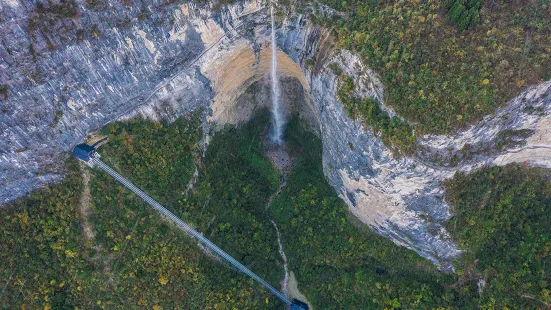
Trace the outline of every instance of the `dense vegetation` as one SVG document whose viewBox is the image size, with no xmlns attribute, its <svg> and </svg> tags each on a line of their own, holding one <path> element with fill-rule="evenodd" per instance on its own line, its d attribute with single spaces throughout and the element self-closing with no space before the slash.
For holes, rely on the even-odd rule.
<svg viewBox="0 0 551 310">
<path fill-rule="evenodd" d="M 21 199 L 9 205 L 0 218 L 0 308 L 20 308 L 71 309 L 75 306 L 104 309 L 145 307 L 156 309 L 186 308 L 191 309 L 274 308 L 280 305 L 271 295 L 250 280 L 207 255 L 186 235 L 163 220 L 134 195 L 100 171 L 93 170 L 89 186 L 91 214 L 87 220 L 93 231 L 91 236 L 83 233 L 84 217 L 78 213 L 83 189 L 80 173 L 75 162 L 71 161 L 71 172 L 62 183 L 36 192 L 29 198 Z M 257 144 L 249 145 L 251 135 L 222 134 L 212 141 L 211 149 L 204 162 L 199 164 L 201 179 L 192 193 L 185 194 L 194 171 L 200 135 L 197 115 L 190 115 L 189 120 L 182 119 L 170 125 L 141 121 L 112 124 L 105 131 L 110 133 L 110 142 L 101 148 L 104 159 L 179 215 L 194 224 L 210 238 L 276 285 L 282 270 L 279 266 L 273 227 L 254 214 L 254 207 L 261 209 L 270 193 L 275 190 L 277 173 L 262 157 Z"/>
<path fill-rule="evenodd" d="M 217 134 L 211 142 L 205 156 L 201 156 L 199 115 L 193 114 L 170 125 L 139 120 L 110 125 L 103 131 L 110 134 L 110 140 L 101 150 L 103 159 L 227 251 L 277 287 L 283 273 L 272 219 L 278 224 L 290 268 L 297 276 L 299 287 L 316 309 L 427 308 L 469 308 L 482 307 L 537 308 L 549 302 L 549 218 L 547 210 L 551 204 L 551 186 L 547 178 L 538 171 L 517 167 L 493 168 L 467 176 L 459 175 L 448 185 L 448 199 L 455 207 L 456 216 L 449 224 L 449 230 L 467 251 L 459 263 L 459 276 L 442 274 L 432 265 L 415 254 L 372 232 L 349 215 L 347 208 L 324 178 L 321 165 L 321 142 L 295 119 L 289 123 L 287 149 L 294 159 L 294 165 L 288 176 L 287 185 L 266 211 L 267 200 L 278 188 L 279 173 L 263 155 L 263 140 L 266 134 L 267 113 L 238 128 L 228 128 Z M 35 192 L 29 197 L 10 204 L 0 217 L 0 308 L 43 308 L 50 309 L 144 307 L 156 309 L 182 308 L 187 309 L 279 309 L 281 304 L 257 284 L 205 253 L 189 237 L 161 218 L 130 192 L 100 171 L 81 167 L 71 159 L 69 174 L 62 183 Z M 85 187 L 90 190 L 89 216 L 83 210 Z M 487 282 L 480 297 L 477 285 L 479 277 Z M 90 171 L 90 183 L 82 182 L 82 171 Z M 193 175 L 196 167 L 199 172 L 198 180 Z M 83 232 L 88 224 L 93 232 Z"/>
<path fill-rule="evenodd" d="M 270 182 L 262 177 L 266 174 L 245 174 L 246 168 L 255 169 L 242 164 L 228 165 L 227 159 L 237 154 L 210 152 L 201 165 L 199 181 L 194 192 L 182 195 L 186 190 L 194 168 L 193 153 L 197 151 L 198 126 L 189 126 L 198 120 L 180 121 L 170 126 L 160 124 L 142 123 L 119 124 L 115 126 L 115 140 L 103 152 L 110 162 L 138 185 L 145 189 L 176 214 L 191 223 L 230 253 L 270 279 L 277 279 L 279 269 L 275 264 L 277 257 L 272 232 L 262 221 L 250 215 L 249 207 L 264 204 L 270 192 Z M 161 223 L 151 211 L 126 190 L 100 173 L 95 179 L 96 226 L 100 243 L 104 245 L 107 256 L 115 249 L 119 280 L 117 288 L 106 287 L 103 297 L 107 308 L 120 305 L 122 300 L 129 304 L 148 306 L 158 305 L 168 308 L 180 307 L 193 309 L 204 308 L 253 308 L 266 307 L 266 299 L 272 298 L 256 284 L 205 254 L 191 241 L 166 223 Z M 232 136 L 221 135 L 212 142 L 212 148 L 216 149 Z M 130 136 L 135 137 L 130 143 L 122 144 Z M 276 306 L 275 300 L 270 300 L 272 305 Z M 243 208 L 234 208 L 237 203 Z"/>
<path fill-rule="evenodd" d="M 274 200 L 271 210 L 283 236 L 283 243 L 291 268 L 297 276 L 302 291 L 312 303 L 315 309 L 390 309 L 394 308 L 411 309 L 415 308 L 422 309 L 451 306 L 459 308 L 472 308 L 472 296 L 476 295 L 476 288 L 469 283 L 459 292 L 445 285 L 454 283 L 454 276 L 441 274 L 430 263 L 411 251 L 395 245 L 390 241 L 377 235 L 361 224 L 350 215 L 344 202 L 338 198 L 334 190 L 326 181 L 321 167 L 321 144 L 319 139 L 312 134 L 301 129 L 298 121 L 294 120 L 289 125 L 289 141 L 291 152 L 296 156 L 294 166 L 287 185 L 281 194 Z"/>
<path fill-rule="evenodd" d="M 359 53 L 365 62 L 379 73 L 385 86 L 385 102 L 413 124 L 417 133 L 443 133 L 476 121 L 513 97 L 524 87 L 549 78 L 551 35 L 551 4 L 546 0 L 510 0 L 482 1 L 478 21 L 475 12 L 480 1 L 467 0 L 447 1 L 398 1 L 376 0 L 370 1 L 348 0 L 324 0 L 319 1 L 345 13 L 344 17 L 338 14 L 329 20 L 317 19 L 333 29 L 339 46 Z M 362 114 L 369 109 L 358 109 Z"/>
<path fill-rule="evenodd" d="M 105 162 L 123 171 L 136 184 L 147 189 L 149 195 L 160 201 L 168 202 L 174 199 L 173 193 L 186 191 L 187 186 L 186 182 L 195 171 L 195 159 L 201 137 L 200 118 L 194 114 L 177 120 L 169 126 L 159 123 L 146 122 L 139 120 L 132 120 L 127 123 L 112 123 L 102 130 L 103 134 L 108 135 L 110 140 L 106 147 L 101 147 L 101 153 L 104 157 Z"/>
<path fill-rule="evenodd" d="M 411 153 L 416 147 L 416 139 L 413 133 L 412 128 L 408 123 L 396 116 L 391 117 L 387 112 L 383 110 L 377 101 L 371 98 L 360 98 L 354 95 L 354 91 L 355 85 L 352 77 L 341 75 L 342 83 L 339 88 L 338 97 L 341 101 L 351 117 L 355 117 L 362 116 L 364 121 L 371 126 L 376 134 L 380 133 L 382 139 L 385 144 L 393 148 L 396 152 L 407 153 Z"/>
<path fill-rule="evenodd" d="M 70 160 L 70 173 L 60 185 L 49 187 L 33 192 L 29 198 L 21 199 L 9 206 L 7 211 L 2 211 L 0 219 L 0 305 L 1 309 L 19 309 L 26 305 L 33 305 L 33 309 L 46 305 L 55 306 L 62 304 L 71 306 L 83 296 L 77 288 L 88 266 L 83 258 L 86 254 L 86 249 L 81 246 L 83 242 L 78 215 L 76 208 L 82 187 L 80 181 L 76 160 Z"/>
<path fill-rule="evenodd" d="M 110 133 L 110 142 L 100 150 L 106 161 L 229 252 L 276 286 L 282 274 L 275 233 L 270 221 L 273 217 L 280 226 L 292 266 L 314 304 L 330 308 L 354 304 L 351 295 L 339 293 L 350 289 L 364 293 L 366 305 L 371 304 L 371 294 L 378 295 L 376 304 L 408 304 L 416 293 L 439 296 L 440 285 L 428 278 L 437 275 L 435 268 L 412 253 L 366 230 L 362 232 L 348 222 L 346 208 L 322 176 L 319 140 L 301 129 L 297 121 L 292 122 L 291 148 L 298 161 L 287 188 L 267 213 L 265 209 L 267 198 L 277 189 L 279 174 L 264 157 L 262 145 L 265 135 L 267 116 L 260 116 L 253 122 L 238 129 L 230 129 L 214 137 L 205 158 L 198 156 L 199 129 L 197 115 L 191 115 L 188 120 L 182 119 L 171 125 L 139 121 L 109 125 L 104 131 Z M 91 216 L 87 219 L 95 232 L 90 236 L 83 233 L 83 218 L 79 211 L 83 186 L 76 163 L 72 161 L 71 173 L 62 184 L 36 192 L 32 197 L 18 201 L 2 214 L 0 282 L 7 284 L 0 298 L 2 307 L 61 308 L 84 307 L 112 308 L 120 305 L 173 308 L 279 308 L 279 302 L 256 284 L 205 254 L 185 235 L 161 219 L 130 192 L 100 171 L 93 170 L 89 184 Z M 199 179 L 192 190 L 187 190 L 196 164 L 199 169 Z M 356 267 L 362 271 L 353 276 L 360 282 L 351 281 L 346 274 Z M 378 283 L 364 292 L 363 286 L 373 280 Z M 331 280 L 334 269 L 344 276 Z M 403 280 L 405 273 L 413 270 L 418 273 Z"/>
<path fill-rule="evenodd" d="M 534 169 L 527 169 L 520 166 L 508 166 L 506 167 L 494 167 L 467 175 L 459 174 L 448 185 L 447 191 L 448 199 L 454 206 L 455 217 L 450 221 L 448 228 L 452 235 L 467 251 L 462 258 L 461 281 L 483 279 L 486 283 L 483 289 L 481 307 L 489 309 L 521 309 L 548 308 L 551 304 L 551 253 L 551 181 L 548 173 Z"/>
<path fill-rule="evenodd" d="M 448 13 L 448 19 L 452 22 L 457 26 L 459 30 L 463 31 L 477 24 L 480 18 L 479 12 L 482 5 L 481 0 L 444 0 L 444 7 Z"/>
</svg>

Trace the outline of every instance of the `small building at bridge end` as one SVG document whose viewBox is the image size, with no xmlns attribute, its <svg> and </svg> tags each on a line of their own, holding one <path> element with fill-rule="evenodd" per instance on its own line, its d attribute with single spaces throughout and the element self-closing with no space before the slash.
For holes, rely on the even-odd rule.
<svg viewBox="0 0 551 310">
<path fill-rule="evenodd" d="M 296 299 L 294 299 L 290 307 L 290 310 L 308 310 L 309 308 L 307 304 Z"/>
<path fill-rule="evenodd" d="M 83 143 L 83 144 L 76 145 L 73 150 L 73 156 L 74 156 L 80 160 L 81 160 L 88 163 L 91 156 L 95 153 L 96 149 L 92 146 Z"/>
</svg>

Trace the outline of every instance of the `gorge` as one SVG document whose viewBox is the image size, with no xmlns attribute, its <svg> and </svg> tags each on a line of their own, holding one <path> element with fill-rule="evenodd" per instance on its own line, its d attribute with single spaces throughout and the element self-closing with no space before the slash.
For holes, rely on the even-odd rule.
<svg viewBox="0 0 551 310">
<path fill-rule="evenodd" d="M 416 125 L 389 105 L 385 78 L 365 63 L 365 57 L 341 47 L 331 30 L 312 21 L 310 15 L 328 16 L 341 13 L 323 5 L 307 6 L 304 12 L 282 5 L 273 8 L 263 1 L 237 1 L 233 4 L 223 5 L 155 1 L 126 4 L 119 2 L 72 2 L 78 14 L 45 12 L 35 9 L 32 1 L 3 0 L 1 4 L 0 81 L 8 86 L 7 96 L 3 98 L 0 116 L 0 203 L 7 203 L 49 184 L 59 183 L 67 172 L 65 164 L 72 147 L 106 125 L 118 121 L 130 121 L 137 118 L 171 123 L 197 113 L 202 133 L 199 143 L 203 152 L 208 154 L 210 142 L 228 127 L 248 123 L 261 109 L 271 107 L 273 118 L 271 136 L 274 142 L 281 144 L 285 120 L 297 114 L 321 141 L 323 175 L 354 216 L 375 232 L 431 261 L 442 271 L 453 272 L 462 249 L 452 238 L 447 225 L 453 213 L 446 197 L 445 184 L 456 176 L 474 173 L 482 168 L 516 163 L 535 168 L 551 168 L 551 83 L 547 81 L 524 87 L 521 92 L 479 121 L 449 133 L 414 133 L 416 149 L 411 152 L 401 152 L 385 143 L 383 135 L 361 117 L 351 115 L 340 93 L 348 76 L 354 80 L 354 87 L 348 97 L 371 98 L 386 113 L 411 125 Z M 40 22 L 33 28 L 28 25 L 31 17 Z M 52 16 L 58 18 L 53 24 L 47 19 Z"/>
</svg>

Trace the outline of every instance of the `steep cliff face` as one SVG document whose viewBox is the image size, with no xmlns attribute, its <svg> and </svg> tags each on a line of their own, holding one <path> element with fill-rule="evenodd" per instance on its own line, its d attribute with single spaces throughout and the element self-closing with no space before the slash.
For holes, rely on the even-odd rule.
<svg viewBox="0 0 551 310">
<path fill-rule="evenodd" d="M 88 132 L 131 112 L 137 107 L 150 102 L 158 102 L 154 113 L 172 118 L 201 106 L 207 106 L 215 94 L 208 79 L 200 68 L 201 64 L 215 64 L 209 50 L 216 49 L 223 58 L 223 48 L 243 25 L 237 17 L 259 8 L 256 3 L 240 3 L 215 12 L 208 6 L 170 1 L 125 2 L 111 1 L 86 1 L 62 2 L 69 11 L 63 11 L 52 1 L 41 6 L 26 0 L 0 0 L 0 84 L 8 86 L 8 98 L 0 98 L 2 107 L 0 114 L 0 203 L 23 195 L 29 190 L 59 179 L 63 154 L 84 138 Z"/>
<path fill-rule="evenodd" d="M 199 107 L 207 108 L 206 124 L 223 125 L 247 120 L 255 106 L 263 105 L 268 101 L 246 92 L 252 85 L 266 97 L 263 81 L 267 80 L 270 60 L 267 11 L 261 2 L 239 2 L 216 13 L 207 6 L 150 1 L 145 5 L 123 5 L 92 9 L 87 4 L 76 2 L 78 15 L 61 21 L 63 28 L 76 29 L 73 37 L 29 28 L 28 17 L 34 15 L 31 2 L 1 0 L 0 84 L 9 84 L 8 100 L 4 99 L 0 122 L 0 202 L 8 201 L 49 182 L 59 180 L 62 170 L 59 166 L 73 145 L 80 143 L 87 133 L 111 121 L 141 115 L 149 118 L 171 120 Z M 546 132 L 551 122 L 550 83 L 544 83 L 528 89 L 505 107 L 479 124 L 454 136 L 420 136 L 421 152 L 414 157 L 397 157 L 359 120 L 350 120 L 337 96 L 339 79 L 327 66 L 333 62 L 338 63 L 346 74 L 359 81 L 356 96 L 373 97 L 386 109 L 392 113 L 384 104 L 383 88 L 375 73 L 367 68 L 358 57 L 346 51 L 337 51 L 328 32 L 310 24 L 304 16 L 291 14 L 278 24 L 278 73 L 287 83 L 287 108 L 299 110 L 315 127 L 322 139 L 324 171 L 331 184 L 357 217 L 377 232 L 412 249 L 446 269 L 452 269 L 451 260 L 460 253 L 441 224 L 451 216 L 443 197 L 442 181 L 460 170 L 469 170 L 483 165 L 526 161 L 533 165 L 551 167 L 551 142 Z M 495 141 L 504 132 L 521 131 L 526 139 L 499 146 Z M 497 146 L 489 149 L 478 146 L 473 156 L 452 160 L 466 145 L 482 146 L 487 144 Z M 76 38 L 79 27 L 96 30 Z M 119 12 L 119 17 L 112 17 L 112 12 Z"/>
<path fill-rule="evenodd" d="M 412 157 L 394 155 L 370 129 L 363 125 L 362 120 L 353 120 L 348 117 L 342 104 L 337 98 L 338 79 L 326 66 L 331 62 L 337 62 L 346 75 L 353 77 L 359 84 L 356 96 L 374 98 L 393 116 L 393 111 L 384 105 L 383 88 L 376 74 L 367 68 L 357 56 L 345 51 L 327 52 L 328 44 L 322 30 L 308 26 L 300 17 L 280 29 L 282 47 L 302 67 L 309 85 L 310 98 L 319 121 L 324 153 L 323 157 L 324 171 L 331 184 L 350 208 L 351 212 L 377 232 L 400 244 L 408 247 L 447 270 L 453 270 L 452 261 L 460 252 L 442 225 L 450 216 L 449 207 L 443 199 L 442 181 L 451 177 L 458 171 L 468 171 L 484 165 L 503 165 L 514 162 L 525 162 L 533 166 L 551 168 L 551 146 L 549 137 L 551 114 L 551 82 L 530 87 L 494 114 L 487 117 L 480 123 L 452 136 L 429 136 L 419 137 L 420 152 Z M 452 159 L 463 152 L 467 144 L 473 153 L 452 164 Z M 508 134 L 514 138 L 496 149 L 495 145 Z M 520 132 L 524 135 L 522 139 L 514 135 Z"/>
</svg>

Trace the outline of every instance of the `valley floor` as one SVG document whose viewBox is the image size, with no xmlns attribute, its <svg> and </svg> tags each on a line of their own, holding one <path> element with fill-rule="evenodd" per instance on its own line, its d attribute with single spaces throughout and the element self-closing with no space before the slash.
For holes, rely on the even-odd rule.
<svg viewBox="0 0 551 310">
<path fill-rule="evenodd" d="M 445 274 L 413 252 L 377 235 L 354 219 L 324 177 L 321 162 L 321 142 L 295 118 L 288 125 L 286 150 L 293 161 L 284 180 L 286 186 L 280 186 L 280 173 L 266 156 L 263 142 L 269 120 L 267 113 L 260 113 L 250 123 L 225 129 L 214 136 L 204 157 L 201 151 L 200 114 L 180 119 L 170 125 L 140 120 L 111 124 L 104 129 L 111 141 L 100 149 L 103 160 L 277 288 L 284 275 L 277 234 L 272 221 L 277 225 L 290 272 L 289 294 L 306 297 L 314 309 L 443 308 L 543 308 L 551 302 L 548 286 L 551 262 L 548 254 L 551 244 L 548 234 L 550 227 L 551 185 L 545 172 L 515 166 L 486 169 L 468 176 L 460 175 L 448 183 L 447 198 L 455 206 L 455 215 L 448 228 L 466 251 L 457 263 L 458 274 Z M 76 160 L 70 160 L 68 174 L 62 183 L 42 189 L 10 204 L 0 215 L 0 308 L 59 309 L 85 308 L 224 309 L 281 309 L 280 302 L 252 281 L 206 253 L 191 239 L 155 213 L 134 195 L 102 172 L 79 166 Z M 192 188 L 187 188 L 196 171 L 198 177 Z"/>
</svg>

